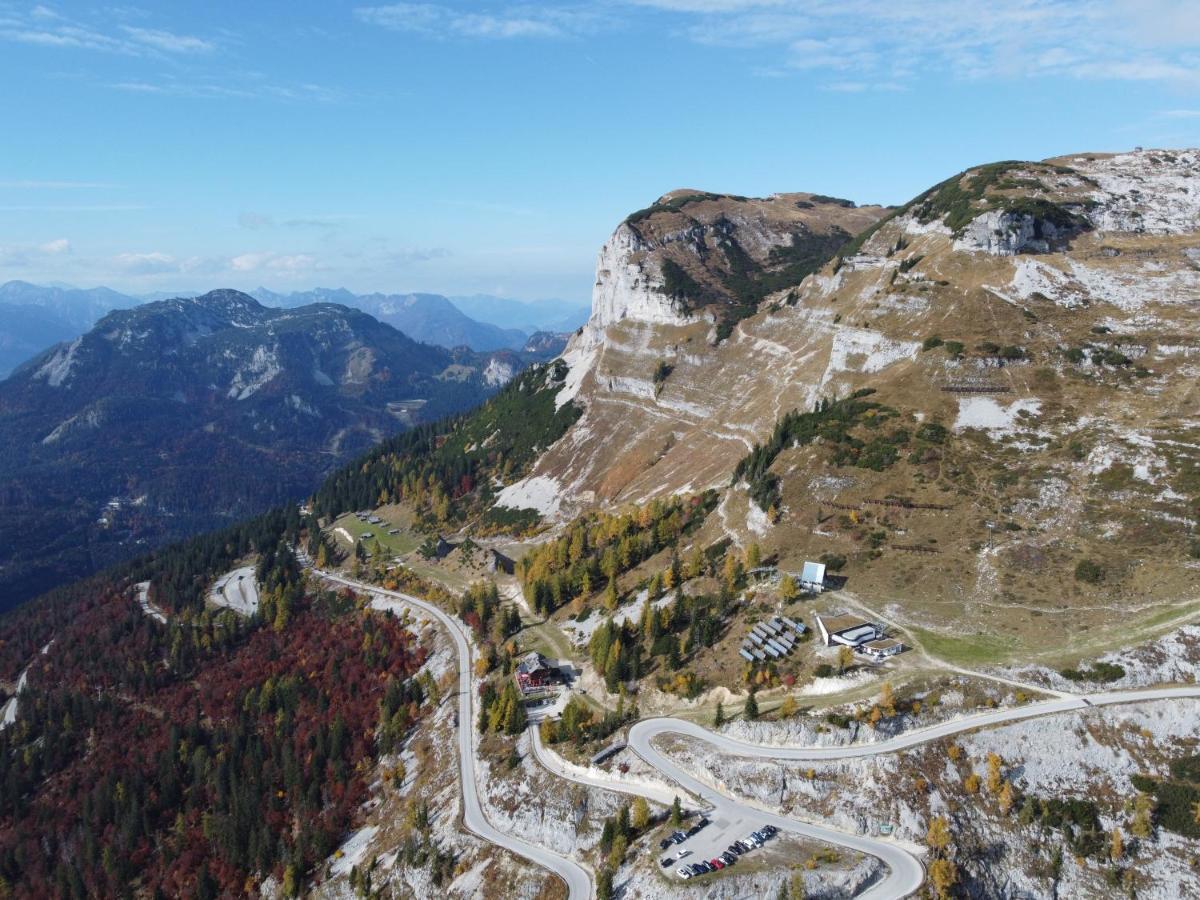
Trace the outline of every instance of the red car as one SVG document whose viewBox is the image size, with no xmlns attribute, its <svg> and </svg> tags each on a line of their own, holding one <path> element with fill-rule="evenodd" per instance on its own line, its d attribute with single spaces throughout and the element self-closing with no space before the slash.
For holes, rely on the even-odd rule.
<svg viewBox="0 0 1200 900">
<path fill-rule="evenodd" d="M 714 868 L 719 870 L 725 868 L 725 863 L 716 857 L 709 862 Z"/>
</svg>

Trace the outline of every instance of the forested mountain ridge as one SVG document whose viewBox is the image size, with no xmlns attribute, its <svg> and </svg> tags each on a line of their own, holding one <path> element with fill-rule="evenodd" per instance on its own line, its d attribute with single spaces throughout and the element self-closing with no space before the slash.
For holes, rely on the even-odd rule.
<svg viewBox="0 0 1200 900">
<path fill-rule="evenodd" d="M 380 755 L 390 752 L 424 712 L 424 689 L 413 679 L 427 652 L 396 618 L 360 609 L 350 598 L 306 588 L 290 548 L 314 533 L 291 507 L 182 544 L 52 593 L 0 619 L 0 668 L 25 667 L 29 677 L 12 724 L 0 725 L 0 887 L 8 897 L 126 896 L 134 888 L 151 896 L 216 897 L 243 891 L 248 883 L 272 879 L 290 897 L 307 870 L 333 853 L 368 791 L 364 776 Z M 202 595 L 213 577 L 246 555 L 254 555 L 266 604 L 249 620 L 227 610 L 205 611 Z M 144 613 L 129 595 L 135 580 L 150 582 L 154 603 L 171 613 L 166 623 Z"/>
<path fill-rule="evenodd" d="M 328 303 L 288 310 L 268 309 L 238 291 L 216 291 L 198 298 L 163 301 L 109 314 L 87 334 L 44 352 L 0 384 L 0 580 L 8 606 L 67 578 L 79 576 L 168 540 L 216 527 L 312 490 L 324 473 L 393 432 L 474 406 L 519 371 L 527 358 L 509 351 L 483 355 L 420 344 L 360 311 Z"/>
</svg>

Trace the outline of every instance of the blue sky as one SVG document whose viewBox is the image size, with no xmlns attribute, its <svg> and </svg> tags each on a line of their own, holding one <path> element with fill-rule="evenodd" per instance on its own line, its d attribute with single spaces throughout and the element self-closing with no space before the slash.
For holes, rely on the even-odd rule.
<svg viewBox="0 0 1200 900">
<path fill-rule="evenodd" d="M 968 165 L 1004 158 L 1039 158 L 1072 152 L 1200 144 L 1200 3 L 1180 0 L 790 0 L 597 0 L 570 4 L 243 2 L 114 6 L 86 3 L 16 4 L 0 2 L 0 278 L 104 285 L 132 291 L 346 286 L 356 290 L 474 292 L 587 300 L 598 247 L 624 215 L 678 186 L 751 195 L 805 189 L 868 202 L 898 203 Z"/>
</svg>

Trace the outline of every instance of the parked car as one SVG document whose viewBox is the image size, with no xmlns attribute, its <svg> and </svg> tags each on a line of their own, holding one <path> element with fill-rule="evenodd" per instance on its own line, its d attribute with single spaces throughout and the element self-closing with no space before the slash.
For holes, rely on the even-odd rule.
<svg viewBox="0 0 1200 900">
<path fill-rule="evenodd" d="M 672 843 L 679 844 L 686 840 L 688 836 L 684 833 L 679 831 L 675 831 L 671 836 Z"/>
<path fill-rule="evenodd" d="M 694 873 L 687 866 L 682 866 L 677 869 L 676 874 L 682 879 L 687 879 L 693 876 Z"/>
<path fill-rule="evenodd" d="M 673 861 L 671 857 L 667 857 L 660 860 L 660 866 L 664 868 L 668 867 Z"/>
<path fill-rule="evenodd" d="M 696 835 L 701 829 L 700 825 L 695 825 L 688 829 L 687 833 L 688 837 Z"/>
<path fill-rule="evenodd" d="M 713 858 L 715 859 L 710 860 L 710 864 L 716 869 L 719 870 L 725 868 L 725 864 L 718 858 Z"/>
<path fill-rule="evenodd" d="M 692 851 L 689 849 L 683 849 L 678 852 L 677 859 L 682 859 L 690 855 Z"/>
<path fill-rule="evenodd" d="M 668 837 L 660 840 L 660 849 L 664 850 L 671 846 L 673 843 L 672 839 Z"/>
<path fill-rule="evenodd" d="M 698 824 L 699 827 L 702 828 L 710 824 L 710 820 L 706 816 L 702 816 Z"/>
<path fill-rule="evenodd" d="M 737 859 L 737 855 L 728 850 L 719 857 L 727 865 L 731 865 L 735 863 Z"/>
<path fill-rule="evenodd" d="M 763 830 L 769 838 L 775 836 L 778 832 L 778 828 L 772 825 L 765 825 Z"/>
</svg>

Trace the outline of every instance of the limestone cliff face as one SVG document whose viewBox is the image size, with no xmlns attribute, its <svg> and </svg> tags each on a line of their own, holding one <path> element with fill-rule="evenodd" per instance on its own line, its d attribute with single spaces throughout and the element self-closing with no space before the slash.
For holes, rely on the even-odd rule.
<svg viewBox="0 0 1200 900">
<path fill-rule="evenodd" d="M 1005 592 L 1044 594 L 1036 574 L 1090 553 L 1105 560 L 1123 590 L 1181 597 L 1200 588 L 1200 568 L 1181 564 L 1200 502 L 1200 153 L 1148 151 L 979 167 L 941 184 L 883 220 L 871 214 L 867 230 L 816 272 L 789 280 L 779 251 L 819 229 L 790 213 L 862 213 L 795 195 L 756 200 L 671 195 L 621 225 L 600 254 L 592 320 L 562 355 L 568 371 L 558 401 L 576 400 L 585 412 L 567 434 L 541 456 L 529 480 L 508 496 L 541 497 L 554 518 L 566 519 L 591 505 L 617 505 L 711 487 L 722 490 L 721 527 L 738 541 L 754 539 L 788 554 L 834 552 L 856 559 L 858 532 L 828 523 L 820 504 L 903 495 L 948 507 L 943 530 L 922 536 L 926 523 L 881 523 L 872 541 L 892 527 L 910 530 L 897 543 L 936 539 L 942 555 L 922 558 L 922 573 L 944 571 L 935 594 L 947 602 L 992 601 Z M 834 461 L 822 444 L 783 451 L 770 469 L 782 486 L 773 522 L 730 479 L 739 460 L 770 435 L 781 415 L 865 388 L 896 413 L 896 453 L 879 469 L 855 465 L 855 446 Z M 729 326 L 729 311 L 740 306 L 747 282 L 764 291 L 752 311 Z M 935 448 L 916 437 L 926 422 L 945 428 L 947 444 Z M 1158 558 L 1169 576 L 1157 583 L 1147 561 Z"/>
<path fill-rule="evenodd" d="M 613 508 L 713 487 L 722 497 L 697 542 L 756 542 L 791 571 L 824 554 L 845 560 L 850 589 L 892 621 L 941 633 L 995 635 L 998 642 L 1061 654 L 1063 621 L 1088 640 L 1130 640 L 1129 624 L 1193 610 L 1200 586 L 1200 293 L 1200 153 L 1148 151 L 983 166 L 952 177 L 863 231 L 816 271 L 796 279 L 773 277 L 798 224 L 784 221 L 779 198 L 757 201 L 664 199 L 656 212 L 623 223 L 600 256 L 593 319 L 562 356 L 567 372 L 558 398 L 584 407 L 580 418 L 501 499 L 564 521 L 593 506 Z M 882 409 L 847 431 L 834 422 L 809 443 L 782 442 L 764 470 L 735 485 L 732 473 L 755 446 L 767 444 L 782 416 L 865 389 Z M 750 313 L 719 333 L 746 294 L 735 272 L 751 272 L 765 291 Z M 1081 560 L 1093 561 L 1104 575 L 1099 583 L 1075 576 Z"/>
<path fill-rule="evenodd" d="M 655 324 L 683 324 L 688 318 L 681 308 L 680 302 L 664 293 L 661 263 L 652 256 L 653 245 L 626 223 L 622 223 L 600 250 L 593 293 L 593 305 L 588 327 L 594 334 L 625 320 Z"/>
</svg>

